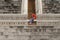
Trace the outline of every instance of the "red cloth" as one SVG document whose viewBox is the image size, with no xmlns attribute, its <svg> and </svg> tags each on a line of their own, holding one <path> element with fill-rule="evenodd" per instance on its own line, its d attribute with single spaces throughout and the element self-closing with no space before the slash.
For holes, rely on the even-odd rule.
<svg viewBox="0 0 60 40">
<path fill-rule="evenodd" d="M 33 13 L 32 16 L 35 20 L 36 18 L 36 14 Z"/>
</svg>

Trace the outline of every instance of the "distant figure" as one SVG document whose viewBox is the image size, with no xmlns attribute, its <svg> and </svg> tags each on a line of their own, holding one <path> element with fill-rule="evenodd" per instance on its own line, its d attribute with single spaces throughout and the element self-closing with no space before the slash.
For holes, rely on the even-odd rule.
<svg viewBox="0 0 60 40">
<path fill-rule="evenodd" d="M 36 14 L 34 13 L 32 13 L 31 18 L 29 22 L 31 25 L 34 21 L 35 18 L 36 20 Z"/>
</svg>

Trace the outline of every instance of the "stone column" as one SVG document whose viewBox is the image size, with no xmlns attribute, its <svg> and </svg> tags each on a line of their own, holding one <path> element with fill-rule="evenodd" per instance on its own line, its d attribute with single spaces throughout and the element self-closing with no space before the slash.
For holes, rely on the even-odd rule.
<svg viewBox="0 0 60 40">
<path fill-rule="evenodd" d="M 35 1 L 36 3 L 36 11 L 37 15 L 40 14 L 42 14 L 42 0 L 37 0 Z"/>
<path fill-rule="evenodd" d="M 21 13 L 23 14 L 27 14 L 28 12 L 28 0 L 22 0 L 22 8 L 20 9 L 22 9 Z"/>
</svg>

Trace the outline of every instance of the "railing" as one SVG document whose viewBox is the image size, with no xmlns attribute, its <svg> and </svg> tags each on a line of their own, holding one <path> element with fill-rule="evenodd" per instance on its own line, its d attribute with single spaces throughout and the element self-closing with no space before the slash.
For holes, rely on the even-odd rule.
<svg viewBox="0 0 60 40">
<path fill-rule="evenodd" d="M 13 15 L 9 14 L 11 15 L 0 15 L 0 20 L 27 20 L 27 15 Z"/>
<path fill-rule="evenodd" d="M 37 20 L 60 20 L 60 14 L 40 14 L 38 15 L 37 16 Z"/>
</svg>

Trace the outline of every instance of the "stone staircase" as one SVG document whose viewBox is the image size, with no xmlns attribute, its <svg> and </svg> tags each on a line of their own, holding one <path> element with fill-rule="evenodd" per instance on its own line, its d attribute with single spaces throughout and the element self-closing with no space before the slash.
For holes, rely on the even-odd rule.
<svg viewBox="0 0 60 40">
<path fill-rule="evenodd" d="M 27 28 L 24 28 L 24 26 L 0 26 L 0 40 L 43 40 L 41 39 L 51 40 L 53 37 L 54 39 L 53 40 L 59 40 L 60 38 L 57 37 L 60 37 L 58 33 L 59 33 L 59 27 L 58 29 L 53 27 L 54 26 L 50 26 L 50 28 L 47 27 L 49 26 L 45 27 L 48 29 L 44 29 L 43 26 L 39 26 L 35 27 L 36 26 L 33 27 L 27 26 Z M 30 28 L 29 29 L 29 27 L 30 27 Z M 51 27 L 52 27 L 52 28 L 51 29 Z M 56 35 L 57 35 L 57 36 L 56 37 Z"/>
</svg>

